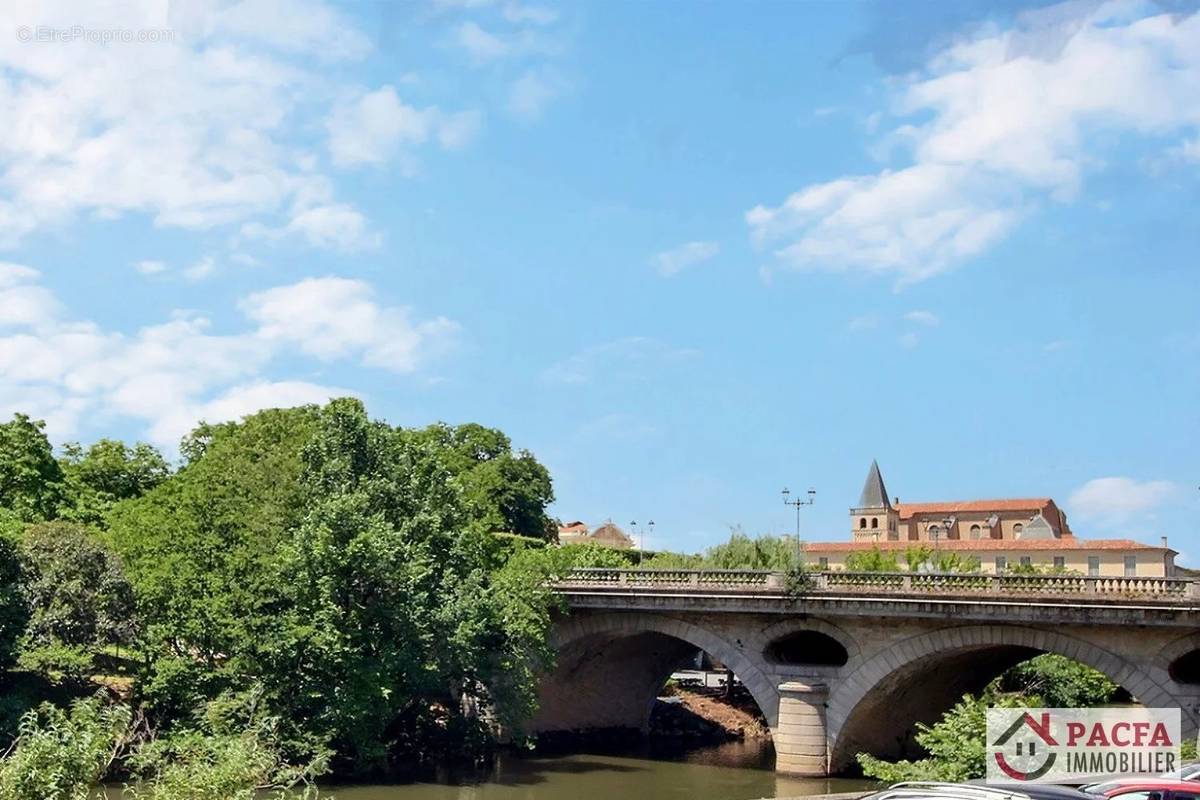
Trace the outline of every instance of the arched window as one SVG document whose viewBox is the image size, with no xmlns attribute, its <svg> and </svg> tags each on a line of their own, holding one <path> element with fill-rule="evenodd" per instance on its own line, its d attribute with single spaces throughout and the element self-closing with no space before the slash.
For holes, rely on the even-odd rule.
<svg viewBox="0 0 1200 800">
<path fill-rule="evenodd" d="M 872 518 L 870 527 L 873 529 L 877 529 L 878 527 L 878 518 Z"/>
<path fill-rule="evenodd" d="M 1023 531 L 1024 527 L 1022 523 L 1016 523 L 1013 528 L 1014 537 L 1019 537 Z"/>
<path fill-rule="evenodd" d="M 981 539 L 981 526 L 977 524 L 970 525 L 970 539 Z"/>
<path fill-rule="evenodd" d="M 867 525 L 867 521 L 865 517 L 860 519 L 859 529 L 866 529 Z"/>
<path fill-rule="evenodd" d="M 928 526 L 928 535 L 932 538 L 938 537 L 942 531 L 939 526 L 935 524 Z"/>
</svg>

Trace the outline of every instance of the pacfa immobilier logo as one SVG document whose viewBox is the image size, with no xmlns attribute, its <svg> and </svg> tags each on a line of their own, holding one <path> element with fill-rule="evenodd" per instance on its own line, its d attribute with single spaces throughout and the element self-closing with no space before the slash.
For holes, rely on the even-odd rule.
<svg viewBox="0 0 1200 800">
<path fill-rule="evenodd" d="M 1158 775 L 1178 769 L 1180 765 L 1180 710 L 1176 708 L 1116 708 L 1094 709 L 1070 708 L 992 708 L 987 710 L 987 781 L 994 782 L 1082 783 L 1103 775 Z"/>
</svg>

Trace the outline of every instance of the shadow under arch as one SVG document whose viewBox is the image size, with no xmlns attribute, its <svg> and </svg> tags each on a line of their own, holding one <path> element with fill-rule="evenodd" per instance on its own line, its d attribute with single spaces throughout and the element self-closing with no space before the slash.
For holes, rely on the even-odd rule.
<svg viewBox="0 0 1200 800">
<path fill-rule="evenodd" d="M 735 673 L 755 701 L 771 729 L 777 724 L 779 701 L 778 689 L 743 647 L 704 627 L 668 616 L 646 612 L 570 616 L 558 624 L 552 640 L 558 655 L 555 669 L 543 677 L 539 687 L 539 708 L 527 728 L 533 733 L 609 728 L 632 728 L 646 732 L 656 697 L 669 675 L 698 650 L 703 650 Z"/>
<path fill-rule="evenodd" d="M 1169 691 L 1144 670 L 1119 655 L 1067 634 L 1016 625 L 951 626 L 907 638 L 865 661 L 835 686 L 827 704 L 827 733 L 831 769 L 836 772 L 851 766 L 858 751 L 884 757 L 910 757 L 916 754 L 912 737 L 916 722 L 933 723 L 965 693 L 976 692 L 1011 666 L 1043 653 L 1056 653 L 1098 670 L 1147 706 L 1176 706 Z"/>
</svg>

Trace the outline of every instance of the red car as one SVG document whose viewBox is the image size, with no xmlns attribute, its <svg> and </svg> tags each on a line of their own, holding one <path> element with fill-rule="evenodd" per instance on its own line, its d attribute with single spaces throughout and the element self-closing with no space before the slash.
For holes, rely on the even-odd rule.
<svg viewBox="0 0 1200 800">
<path fill-rule="evenodd" d="M 1156 778 L 1125 778 L 1094 784 L 1083 788 L 1087 793 L 1114 800 L 1200 800 L 1200 784 L 1194 781 Z"/>
</svg>

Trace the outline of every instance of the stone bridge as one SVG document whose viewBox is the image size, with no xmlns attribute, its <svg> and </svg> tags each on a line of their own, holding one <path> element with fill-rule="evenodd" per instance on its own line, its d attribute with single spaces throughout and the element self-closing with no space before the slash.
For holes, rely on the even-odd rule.
<svg viewBox="0 0 1200 800">
<path fill-rule="evenodd" d="M 1181 708 L 1185 735 L 1195 735 L 1200 714 L 1200 583 L 1177 579 L 896 573 L 814 573 L 792 586 L 784 574 L 761 571 L 576 569 L 555 588 L 567 598 L 571 612 L 556 624 L 557 667 L 541 684 L 541 707 L 531 726 L 537 732 L 623 727 L 646 731 L 655 698 L 671 673 L 700 649 L 733 670 L 755 699 L 772 730 L 779 771 L 820 776 L 845 770 L 863 750 L 881 756 L 913 755 L 914 723 L 934 721 L 964 693 L 978 691 L 1007 668 L 1040 653 L 1058 653 L 1100 670 L 1145 706 Z"/>
</svg>

